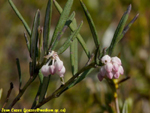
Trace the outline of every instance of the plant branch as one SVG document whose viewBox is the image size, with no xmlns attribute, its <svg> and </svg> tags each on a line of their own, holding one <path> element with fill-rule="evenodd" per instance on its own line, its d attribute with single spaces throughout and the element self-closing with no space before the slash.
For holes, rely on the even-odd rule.
<svg viewBox="0 0 150 113">
<path fill-rule="evenodd" d="M 115 105 L 117 113 L 120 113 L 119 107 L 118 100 L 117 92 L 114 93 L 115 101 Z"/>
<path fill-rule="evenodd" d="M 6 99 L 2 107 L 3 109 L 5 107 L 9 99 L 11 92 L 13 88 L 13 83 L 11 81 L 10 85 L 10 89 L 8 91 Z"/>
<path fill-rule="evenodd" d="M 13 101 L 8 107 L 8 109 L 10 109 L 19 101 L 21 97 L 29 86 L 35 79 L 37 77 L 38 73 L 38 70 L 33 77 L 32 75 L 24 86 L 19 92 L 15 99 Z"/>
<path fill-rule="evenodd" d="M 63 90 L 67 88 L 76 78 L 77 80 L 77 78 L 80 74 L 86 70 L 92 68 L 90 67 L 95 67 L 95 63 L 92 63 L 88 65 L 89 66 L 84 67 L 79 71 L 71 78 L 63 85 L 61 85 L 58 89 L 53 92 L 53 94 L 52 94 L 46 98 L 41 102 L 37 104 L 34 108 L 38 108 L 45 104 L 46 103 L 54 98 L 56 98 L 60 96 L 63 92 Z"/>
</svg>

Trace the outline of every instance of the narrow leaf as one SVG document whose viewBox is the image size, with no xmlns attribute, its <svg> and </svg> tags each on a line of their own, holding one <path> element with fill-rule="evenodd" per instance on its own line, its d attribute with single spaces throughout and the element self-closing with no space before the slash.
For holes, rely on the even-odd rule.
<svg viewBox="0 0 150 113">
<path fill-rule="evenodd" d="M 85 52 L 88 57 L 89 59 L 90 57 L 90 52 L 88 50 L 87 46 L 85 42 L 80 34 L 79 35 L 78 33 L 77 38 Z M 54 4 L 60 14 L 61 14 L 63 10 L 56 0 L 54 0 Z M 73 20 L 73 21 L 69 26 L 71 30 L 72 31 L 74 31 L 78 28 L 76 27 L 75 26 L 76 21 L 75 23 L 76 19 Z"/>
<path fill-rule="evenodd" d="M 11 5 L 12 8 L 18 17 L 22 22 L 29 36 L 31 36 L 31 31 L 28 25 L 18 10 L 12 1 L 13 0 L 8 0 L 10 5 Z"/>
<path fill-rule="evenodd" d="M 81 5 L 84 10 L 84 12 L 86 16 L 90 29 L 95 43 L 96 47 L 97 48 L 98 48 L 100 44 L 99 43 L 98 36 L 94 23 L 92 18 L 86 7 L 84 3 L 80 0 Z"/>
<path fill-rule="evenodd" d="M 43 102 L 42 101 L 45 97 L 48 87 L 51 75 L 47 76 L 49 77 L 44 77 L 43 82 L 42 88 L 40 94 L 39 102 Z"/>
<path fill-rule="evenodd" d="M 79 32 L 83 24 L 83 22 L 81 22 L 81 23 L 77 30 L 75 30 L 65 42 L 63 45 L 57 52 L 59 54 L 63 53 L 70 45 L 74 39 L 75 39 Z"/>
<path fill-rule="evenodd" d="M 45 54 L 47 54 L 49 45 L 50 43 L 49 39 L 50 33 L 51 20 L 52 14 L 52 2 L 53 4 L 52 0 L 48 0 L 48 4 L 47 5 L 45 17 L 44 26 L 43 38 L 44 38 L 43 42 L 44 48 L 43 49 Z"/>
<path fill-rule="evenodd" d="M 99 56 L 100 48 L 99 46 L 98 48 L 96 48 L 94 59 L 95 62 L 98 66 L 100 61 L 99 58 L 100 54 Z"/>
<path fill-rule="evenodd" d="M 70 48 L 70 54 L 71 60 L 72 74 L 75 75 L 78 71 L 78 43 L 77 39 L 74 39 L 74 40 L 71 45 Z"/>
<path fill-rule="evenodd" d="M 130 12 L 131 10 L 131 6 L 130 4 L 127 10 L 122 17 L 119 23 L 115 32 L 111 43 L 108 49 L 108 54 L 111 55 L 116 44 L 120 41 L 122 37 L 119 36 L 121 35 L 124 28 L 127 20 Z"/>
<path fill-rule="evenodd" d="M 137 14 L 130 22 L 124 29 L 120 37 L 122 38 L 129 29 L 133 23 L 134 23 L 137 18 L 138 18 L 139 14 Z"/>
<path fill-rule="evenodd" d="M 17 57 L 16 62 L 17 67 L 19 78 L 19 91 L 21 89 L 22 81 L 21 70 L 20 66 L 20 62 L 18 58 Z"/>
<path fill-rule="evenodd" d="M 64 8 L 64 10 L 63 10 L 58 22 L 53 35 L 50 46 L 50 50 L 51 48 L 53 50 L 55 46 L 55 44 L 57 44 L 59 39 L 55 41 L 55 40 L 58 36 L 59 34 L 62 30 L 66 22 L 70 12 L 73 2 L 73 0 L 68 0 Z M 53 45 L 53 47 L 51 47 L 52 43 Z"/>
<path fill-rule="evenodd" d="M 43 27 L 40 27 L 39 25 L 38 31 L 38 35 L 39 45 L 39 49 L 38 58 L 38 62 L 41 64 L 43 60 L 44 55 L 43 44 Z"/>
<path fill-rule="evenodd" d="M 36 106 L 38 99 L 39 96 L 42 89 L 43 82 L 43 78 L 44 78 L 42 73 L 41 72 L 40 70 L 38 75 L 40 82 L 40 83 L 37 93 L 34 99 L 34 101 L 31 108 L 32 109 Z"/>
<path fill-rule="evenodd" d="M 36 67 L 36 59 L 38 51 L 37 49 L 38 35 L 38 30 L 40 19 L 40 14 L 39 10 L 37 10 L 34 20 L 33 26 L 32 29 L 31 39 L 30 43 L 31 41 L 30 50 L 30 54 L 32 61 L 32 71 L 33 73 L 31 75 L 33 74 Z"/>
<path fill-rule="evenodd" d="M 27 47 L 29 52 L 30 52 L 30 43 L 28 39 L 26 34 L 24 32 L 24 35 Z"/>
<path fill-rule="evenodd" d="M 73 20 L 75 16 L 75 12 L 73 12 L 69 17 L 66 22 L 65 25 L 62 30 L 59 34 L 56 40 L 61 38 L 67 28 L 71 23 Z"/>
<path fill-rule="evenodd" d="M 71 23 L 75 17 L 75 11 L 73 11 L 67 20 L 67 21 L 65 25 L 69 25 L 71 24 L 67 24 L 68 22 Z"/>
<path fill-rule="evenodd" d="M 38 102 L 38 98 L 40 94 L 40 92 L 42 88 L 42 85 L 44 84 L 40 84 L 36 95 L 33 102 L 31 109 L 32 109 L 36 106 Z"/>
<path fill-rule="evenodd" d="M 56 45 L 57 47 L 58 41 L 62 36 L 70 24 L 74 18 L 75 14 L 75 12 L 73 12 L 67 20 L 62 30 L 59 34 L 58 36 L 55 40 L 52 46 L 53 48 L 51 49 L 55 49 Z M 56 43 L 55 44 L 55 42 L 56 42 Z"/>
</svg>

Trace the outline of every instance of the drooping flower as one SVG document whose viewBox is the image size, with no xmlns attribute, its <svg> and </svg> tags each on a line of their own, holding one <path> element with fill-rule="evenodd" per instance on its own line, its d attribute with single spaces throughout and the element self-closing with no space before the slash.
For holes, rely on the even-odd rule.
<svg viewBox="0 0 150 113">
<path fill-rule="evenodd" d="M 106 55 L 101 58 L 101 62 L 104 64 L 110 63 L 111 61 L 111 57 L 108 55 Z"/>
<path fill-rule="evenodd" d="M 63 66 L 61 70 L 60 71 L 56 71 L 56 72 L 60 77 L 64 77 L 65 72 L 66 70 L 64 66 Z"/>
<path fill-rule="evenodd" d="M 52 75 L 56 74 L 55 73 L 59 75 L 60 77 L 64 77 L 65 72 L 66 70 L 63 64 L 63 61 L 61 61 L 56 52 L 53 51 L 51 52 L 46 56 L 49 58 L 51 58 L 52 62 L 52 64 L 50 66 L 48 65 L 50 61 L 45 65 L 42 66 L 41 71 L 44 76 L 47 76 L 51 74 Z"/>
<path fill-rule="evenodd" d="M 56 72 L 57 71 L 61 71 L 61 70 L 63 67 L 63 62 L 59 59 L 57 59 L 55 63 Z"/>
<path fill-rule="evenodd" d="M 119 76 L 124 74 L 124 70 L 122 66 L 121 60 L 117 57 L 112 57 L 112 58 L 108 55 L 106 55 L 101 58 L 101 62 L 104 64 L 100 69 L 99 73 L 98 74 L 98 78 L 101 82 L 103 79 L 103 78 L 108 77 L 106 78 L 113 79 L 113 78 L 118 79 L 119 77 Z"/>
<path fill-rule="evenodd" d="M 121 65 L 122 64 L 120 59 L 117 57 L 112 57 L 111 59 L 112 63 L 118 63 L 116 64 Z"/>
<path fill-rule="evenodd" d="M 104 65 L 104 67 L 107 72 L 111 72 L 113 68 L 113 67 L 112 63 L 108 63 Z"/>
<path fill-rule="evenodd" d="M 49 71 L 51 75 L 54 75 L 56 71 L 55 68 L 55 66 L 54 65 L 50 65 L 49 67 Z"/>
<path fill-rule="evenodd" d="M 50 76 L 49 68 L 48 64 L 44 65 L 43 65 L 41 69 L 42 74 L 46 77 L 48 77 L 49 74 Z"/>
</svg>

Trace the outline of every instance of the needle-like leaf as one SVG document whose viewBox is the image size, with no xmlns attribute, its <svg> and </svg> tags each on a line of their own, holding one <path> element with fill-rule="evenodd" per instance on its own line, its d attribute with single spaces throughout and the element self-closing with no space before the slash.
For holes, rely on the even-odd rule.
<svg viewBox="0 0 150 113">
<path fill-rule="evenodd" d="M 63 53 L 70 45 L 76 37 L 78 34 L 83 24 L 83 22 L 81 22 L 81 23 L 77 30 L 75 30 L 65 42 L 62 46 L 57 52 L 59 54 Z"/>
<path fill-rule="evenodd" d="M 85 5 L 82 1 L 83 0 L 80 0 L 81 5 L 83 9 L 87 19 L 91 32 L 95 43 L 96 48 L 98 48 L 100 44 L 99 43 L 98 36 L 94 23 L 92 18 Z"/>
<path fill-rule="evenodd" d="M 47 54 L 49 45 L 50 43 L 49 37 L 50 35 L 50 28 L 51 24 L 52 10 L 52 2 L 53 4 L 52 0 L 48 0 L 48 2 L 46 10 L 45 18 L 44 25 L 43 38 L 44 38 L 43 41 L 43 46 L 44 44 L 43 49 L 45 54 Z"/>
<path fill-rule="evenodd" d="M 21 70 L 20 66 L 20 62 L 18 58 L 16 60 L 17 70 L 18 68 L 19 81 L 19 91 L 21 89 L 22 81 Z"/>
<path fill-rule="evenodd" d="M 85 42 L 80 34 L 79 35 L 78 33 L 77 38 L 83 48 L 85 52 L 89 59 L 90 57 L 90 53 Z M 74 26 L 77 26 L 75 25 L 76 21 L 76 18 L 75 20 L 74 18 L 72 22 L 69 26 L 71 30 L 72 31 L 74 31 L 78 28 Z M 56 0 L 54 0 L 54 4 L 60 14 L 61 14 L 63 10 Z"/>
<path fill-rule="evenodd" d="M 109 47 L 107 52 L 108 52 L 109 55 L 111 55 L 115 46 L 121 39 L 122 38 L 121 35 L 125 26 L 127 20 L 130 12 L 131 10 L 131 5 L 129 5 L 129 8 L 128 6 L 127 10 L 123 15 L 119 23 L 115 32 L 111 43 Z"/>
<path fill-rule="evenodd" d="M 58 22 L 54 32 L 53 36 L 51 40 L 50 47 L 49 49 L 52 50 L 54 49 L 56 45 L 54 44 L 57 44 L 59 40 L 58 38 L 57 40 L 57 38 L 62 30 L 67 20 L 72 6 L 73 2 L 73 0 L 68 0 L 64 8 L 64 10 L 63 10 Z"/>
<path fill-rule="evenodd" d="M 39 10 L 37 10 L 34 20 L 34 21 L 32 29 L 31 39 L 30 43 L 31 41 L 30 50 L 30 54 L 32 61 L 32 70 L 31 73 L 32 71 L 31 76 L 33 74 L 36 67 L 36 60 L 38 51 L 37 47 L 38 37 L 38 30 L 40 19 L 40 14 Z"/>
<path fill-rule="evenodd" d="M 71 45 L 70 47 L 70 51 L 71 65 L 72 69 L 72 73 L 74 76 L 76 72 L 77 74 L 78 70 L 78 43 L 77 39 L 74 39 L 74 40 Z"/>
<path fill-rule="evenodd" d="M 40 94 L 39 101 L 39 102 L 43 102 L 42 101 L 45 97 L 45 95 L 47 91 L 50 79 L 51 75 L 47 76 L 49 77 L 44 77 L 43 79 L 43 83 Z"/>
<path fill-rule="evenodd" d="M 31 31 L 28 25 L 18 10 L 12 1 L 13 0 L 8 0 L 10 5 L 11 5 L 12 8 L 18 17 L 22 22 L 29 36 L 31 36 Z"/>
</svg>

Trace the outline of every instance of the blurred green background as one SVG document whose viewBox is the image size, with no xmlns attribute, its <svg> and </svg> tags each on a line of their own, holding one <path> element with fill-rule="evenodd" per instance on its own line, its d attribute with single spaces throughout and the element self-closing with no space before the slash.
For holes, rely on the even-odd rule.
<svg viewBox="0 0 150 113">
<path fill-rule="evenodd" d="M 150 113 L 150 1 L 148 0 L 83 0 L 90 12 L 96 26 L 97 32 L 98 30 L 99 39 L 103 47 L 108 47 L 114 32 L 121 17 L 126 10 L 129 4 L 132 4 L 132 9 L 129 17 L 128 22 L 138 13 L 140 14 L 138 18 L 129 30 L 124 37 L 116 47 L 113 55 L 117 55 L 121 52 L 121 57 L 124 67 L 125 73 L 120 79 L 130 75 L 130 79 L 119 85 L 118 93 L 119 95 L 119 104 L 121 108 L 125 100 L 128 99 L 131 106 L 129 106 L 131 113 Z M 29 68 L 28 64 L 30 60 L 25 41 L 24 36 L 25 29 L 20 21 L 10 6 L 7 0 L 0 0 L 0 73 L 0 86 L 3 90 L 2 97 L 0 101 L 0 107 L 2 106 L 6 97 L 10 82 L 13 82 L 14 88 L 10 97 L 9 104 L 18 93 L 18 76 L 16 64 L 16 58 L 20 59 L 22 74 L 23 82 L 23 86 L 29 78 Z M 95 71 L 88 75 L 88 77 L 74 87 L 63 93 L 60 97 L 53 100 L 41 107 L 44 108 L 56 108 L 60 109 L 65 107 L 68 113 L 108 113 L 114 111 L 114 102 L 112 93 L 110 88 L 105 80 L 99 82 L 97 78 L 98 69 L 95 69 Z M 44 16 L 47 3 L 47 0 L 13 0 L 16 6 L 31 28 L 35 13 L 38 8 L 41 13 L 41 26 L 43 26 Z M 93 52 L 94 48 L 94 45 L 88 24 L 81 6 L 79 0 L 74 0 L 72 11 L 76 11 L 76 17 L 78 24 L 83 20 L 84 24 L 80 32 L 87 44 L 90 51 Z M 39 84 L 38 78 L 36 79 L 27 90 L 19 102 L 15 106 L 15 108 L 30 108 L 37 91 Z M 65 77 L 65 82 L 72 76 L 71 73 L 69 55 L 69 49 L 59 57 L 65 62 L 64 64 L 67 70 Z M 55 89 L 59 87 L 60 83 L 59 77 L 57 76 L 52 76 L 47 95 L 50 95 Z M 88 60 L 79 43 L 79 68 L 82 68 Z M 60 16 L 58 12 L 54 6 L 53 9 L 51 32 L 51 36 Z M 68 29 L 61 39 L 60 44 L 62 44 L 70 33 Z M 58 0 L 61 6 L 63 7 L 67 0 Z"/>
</svg>

